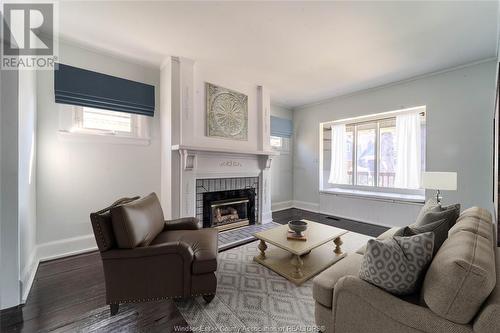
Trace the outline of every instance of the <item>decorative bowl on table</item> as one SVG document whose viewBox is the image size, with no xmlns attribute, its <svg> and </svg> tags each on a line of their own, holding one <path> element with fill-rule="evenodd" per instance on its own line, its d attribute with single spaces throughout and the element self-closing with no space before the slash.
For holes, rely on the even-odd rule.
<svg viewBox="0 0 500 333">
<path fill-rule="evenodd" d="M 294 231 L 297 236 L 301 236 L 303 231 L 305 231 L 307 228 L 307 222 L 300 220 L 292 220 L 288 222 L 289 229 L 293 231 Z"/>
</svg>

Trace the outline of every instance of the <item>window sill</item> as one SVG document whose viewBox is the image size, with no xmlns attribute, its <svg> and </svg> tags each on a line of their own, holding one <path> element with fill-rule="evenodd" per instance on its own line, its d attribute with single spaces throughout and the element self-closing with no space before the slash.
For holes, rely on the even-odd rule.
<svg viewBox="0 0 500 333">
<path fill-rule="evenodd" d="M 364 198 L 394 202 L 401 202 L 410 203 L 421 204 L 425 203 L 425 195 L 405 194 L 390 192 L 381 192 L 369 191 L 353 189 L 333 188 L 319 190 L 320 193 L 350 197 Z"/>
<path fill-rule="evenodd" d="M 90 133 L 72 132 L 64 130 L 58 130 L 58 137 L 63 140 L 72 142 L 87 143 L 91 142 L 100 143 L 122 144 L 135 145 L 141 145 L 146 146 L 150 144 L 150 138 L 129 137 L 125 136 L 114 135 L 95 133 Z"/>
</svg>

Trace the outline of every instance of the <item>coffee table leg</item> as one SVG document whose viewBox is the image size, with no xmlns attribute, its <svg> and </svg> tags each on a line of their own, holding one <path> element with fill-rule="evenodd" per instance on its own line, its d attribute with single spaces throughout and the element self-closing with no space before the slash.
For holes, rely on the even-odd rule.
<svg viewBox="0 0 500 333">
<path fill-rule="evenodd" d="M 266 241 L 260 240 L 260 242 L 258 246 L 259 251 L 260 249 L 260 253 L 259 257 L 260 259 L 264 259 L 266 258 L 265 251 L 267 248 L 267 246 L 265 242 Z"/>
<path fill-rule="evenodd" d="M 336 247 L 335 248 L 334 253 L 338 255 L 341 255 L 343 253 L 341 249 L 341 246 L 343 243 L 340 237 L 338 237 L 334 239 L 334 243 Z"/>
<path fill-rule="evenodd" d="M 303 266 L 303 262 L 302 258 L 298 255 L 294 255 L 291 262 L 292 264 L 295 268 L 294 277 L 297 278 L 302 278 L 303 276 L 302 270 L 301 269 Z"/>
</svg>

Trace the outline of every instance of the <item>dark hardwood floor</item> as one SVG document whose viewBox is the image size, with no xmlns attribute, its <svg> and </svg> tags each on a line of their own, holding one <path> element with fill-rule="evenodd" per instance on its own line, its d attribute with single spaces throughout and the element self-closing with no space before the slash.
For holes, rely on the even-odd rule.
<svg viewBox="0 0 500 333">
<path fill-rule="evenodd" d="M 188 327 L 172 300 L 122 305 L 117 315 L 110 317 L 109 307 L 105 303 L 105 296 L 104 277 L 100 257 L 96 251 L 86 254 L 45 262 L 39 266 L 28 300 L 24 306 L 9 309 L 1 312 L 1 332 L 170 332 L 174 332 L 174 326 Z"/>
<path fill-rule="evenodd" d="M 275 212 L 273 214 L 273 221 L 284 224 L 293 219 L 306 219 L 322 223 L 344 229 L 354 232 L 376 237 L 389 229 L 382 226 L 351 220 L 303 210 L 294 208 Z"/>
<path fill-rule="evenodd" d="M 100 258 L 97 251 L 85 254 L 46 262 L 40 264 L 28 299 L 25 305 L 1 311 L 0 322 L 1 332 L 175 332 L 174 327 L 181 327 L 182 332 L 189 332 L 187 324 L 176 307 L 173 301 L 167 300 L 153 302 L 121 305 L 117 315 L 110 317 L 109 308 L 105 303 L 105 296 L 104 277 Z M 273 218 L 276 222 L 285 223 L 292 219 L 307 219 L 353 231 L 373 236 L 381 234 L 387 228 L 343 219 L 337 219 L 321 214 L 309 212 L 297 209 L 289 209 L 273 213 Z"/>
</svg>

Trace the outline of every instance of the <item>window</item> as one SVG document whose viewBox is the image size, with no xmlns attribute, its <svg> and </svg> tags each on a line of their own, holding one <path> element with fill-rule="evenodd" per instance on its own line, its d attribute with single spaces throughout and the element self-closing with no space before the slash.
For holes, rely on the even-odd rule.
<svg viewBox="0 0 500 333">
<path fill-rule="evenodd" d="M 104 110 L 86 107 L 83 107 L 81 114 L 81 128 L 92 130 L 109 131 L 115 133 L 132 133 L 132 115 L 130 114 L 119 112 Z"/>
<path fill-rule="evenodd" d="M 87 107 L 73 106 L 71 125 L 68 132 L 76 134 L 108 136 L 120 138 L 131 139 L 149 140 L 149 117 L 121 112 Z M 68 113 L 68 110 L 61 110 L 62 113 Z"/>
<path fill-rule="evenodd" d="M 323 184 L 323 188 L 332 187 L 370 189 L 380 191 L 391 188 L 390 192 L 399 192 L 409 190 L 408 193 L 420 193 L 420 173 L 425 170 L 425 107 L 419 107 L 410 109 L 324 123 L 321 124 L 323 140 L 322 160 L 324 173 L 322 177 L 327 181 Z"/>
<path fill-rule="evenodd" d="M 282 154 L 286 154 L 290 152 L 290 145 L 291 139 L 287 137 L 275 136 L 270 136 L 270 145 L 273 150 L 277 150 L 278 151 Z"/>
<path fill-rule="evenodd" d="M 270 139 L 270 144 L 272 148 L 279 149 L 282 147 L 283 139 L 282 137 L 275 136 L 271 136 Z"/>
</svg>

